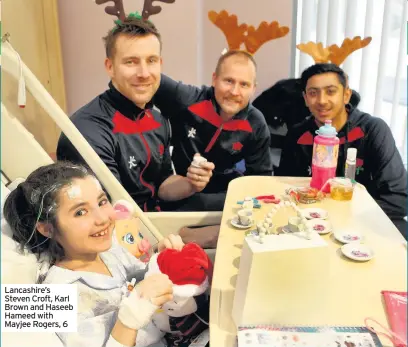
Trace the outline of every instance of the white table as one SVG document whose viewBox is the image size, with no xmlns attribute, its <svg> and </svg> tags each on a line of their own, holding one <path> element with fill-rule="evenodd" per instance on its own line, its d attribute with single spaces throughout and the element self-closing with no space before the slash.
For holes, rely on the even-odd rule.
<svg viewBox="0 0 408 347">
<path fill-rule="evenodd" d="M 312 205 L 298 205 L 302 207 L 321 207 L 327 210 L 334 230 L 350 225 L 359 229 L 366 237 L 366 241 L 375 251 L 376 257 L 369 262 L 359 263 L 349 260 L 342 255 L 340 250 L 341 244 L 334 240 L 332 234 L 323 236 L 332 250 L 329 297 L 332 314 L 318 322 L 304 322 L 304 324 L 337 325 L 349 325 L 364 326 L 364 318 L 373 317 L 386 326 L 388 326 L 380 290 L 390 290 L 407 291 L 407 250 L 405 240 L 393 224 L 367 192 L 363 186 L 358 185 L 351 202 L 335 201 L 329 198 Z M 236 329 L 231 316 L 233 300 L 241 250 L 245 232 L 232 227 L 229 222 L 237 210 L 237 202 L 246 196 L 273 195 L 282 195 L 288 186 L 307 186 L 310 180 L 306 178 L 264 177 L 240 177 L 230 183 L 224 208 L 216 254 L 211 294 L 210 315 L 210 345 L 216 347 L 220 346 L 227 347 L 236 345 Z M 255 210 L 255 219 L 262 219 L 272 206 L 268 204 L 263 204 L 262 209 Z M 281 220 L 277 219 L 277 225 L 286 225 L 283 216 Z M 391 345 L 389 341 L 383 340 L 384 346 Z"/>
</svg>

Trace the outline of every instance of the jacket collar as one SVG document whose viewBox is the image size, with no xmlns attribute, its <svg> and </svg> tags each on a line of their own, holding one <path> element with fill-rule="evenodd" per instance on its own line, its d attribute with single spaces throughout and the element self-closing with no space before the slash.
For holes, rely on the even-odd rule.
<svg viewBox="0 0 408 347">
<path fill-rule="evenodd" d="M 348 134 L 349 130 L 354 128 L 360 117 L 362 113 L 358 109 L 354 108 L 347 108 L 347 111 L 348 115 L 347 120 L 343 127 L 339 130 L 338 135 L 341 135 Z"/>
<path fill-rule="evenodd" d="M 153 106 L 152 100 L 147 104 L 144 109 L 141 108 L 136 105 L 130 100 L 118 91 L 113 85 L 112 80 L 109 83 L 109 88 L 104 94 L 111 105 L 123 115 L 132 120 L 134 120 L 142 113 L 146 110 L 152 110 Z"/>
<path fill-rule="evenodd" d="M 344 132 L 349 128 L 353 128 L 356 124 L 362 114 L 363 113 L 356 108 L 354 108 L 346 107 L 347 113 L 348 113 L 347 120 L 343 127 L 338 131 L 339 134 Z M 308 126 L 306 127 L 315 135 L 315 131 L 319 129 L 320 126 L 315 122 L 315 119 L 313 115 L 310 115 L 307 119 Z"/>
<path fill-rule="evenodd" d="M 339 130 L 337 136 L 340 140 L 340 145 L 348 142 L 352 142 L 360 138 L 364 137 L 364 132 L 359 125 L 359 121 L 364 114 L 360 111 L 355 108 L 353 109 L 347 109 L 348 113 L 348 117 L 346 122 L 344 126 Z M 300 136 L 297 141 L 298 144 L 307 145 L 313 145 L 313 139 L 319 126 L 317 125 L 313 116 L 310 116 L 301 128 L 306 130 Z"/>
</svg>

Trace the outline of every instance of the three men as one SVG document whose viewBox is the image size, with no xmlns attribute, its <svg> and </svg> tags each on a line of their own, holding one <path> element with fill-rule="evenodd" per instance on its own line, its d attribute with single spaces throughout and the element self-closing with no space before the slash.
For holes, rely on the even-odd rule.
<svg viewBox="0 0 408 347">
<path fill-rule="evenodd" d="M 222 210 L 229 181 L 242 175 L 235 170 L 236 163 L 245 160 L 246 175 L 271 175 L 270 133 L 262 113 L 250 104 L 256 85 L 256 63 L 251 55 L 242 51 L 230 51 L 220 57 L 212 79 L 212 86 L 199 88 L 174 81 L 161 73 L 161 45 L 160 36 L 153 24 L 133 17 L 118 25 L 105 39 L 107 57 L 104 65 L 111 79 L 108 90 L 75 113 L 71 119 L 105 163 L 139 205 L 146 210 L 154 210 L 165 200 L 176 209 L 181 205 L 189 205 L 190 210 Z M 391 219 L 398 220 L 406 216 L 406 172 L 390 131 L 384 121 L 349 107 L 350 91 L 345 73 L 334 64 L 316 64 L 304 71 L 301 78 L 305 102 L 313 116 L 293 128 L 287 135 L 278 174 L 288 176 L 309 176 L 314 132 L 325 120 L 331 119 L 341 138 L 337 175 L 343 176 L 345 156 L 348 147 L 357 147 L 358 155 L 356 180 L 363 184 Z M 57 148 L 58 159 L 81 161 L 79 154 L 63 134 Z M 209 159 L 200 169 L 190 165 L 196 152 Z M 169 154 L 170 139 L 174 147 L 173 158 Z M 161 109 L 162 115 L 152 108 L 153 102 Z M 171 160 L 173 161 L 178 176 L 172 173 Z M 170 118 L 172 130 L 165 116 Z"/>
</svg>

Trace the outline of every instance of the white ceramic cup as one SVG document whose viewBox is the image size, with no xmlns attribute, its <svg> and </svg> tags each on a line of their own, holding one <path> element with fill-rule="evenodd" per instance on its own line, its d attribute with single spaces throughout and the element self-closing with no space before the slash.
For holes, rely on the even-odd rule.
<svg viewBox="0 0 408 347">
<path fill-rule="evenodd" d="M 249 209 L 242 209 L 238 211 L 238 215 L 239 223 L 242 225 L 247 226 L 252 224 L 253 220 L 253 211 Z"/>
<path fill-rule="evenodd" d="M 254 208 L 254 204 L 252 198 L 251 200 L 247 201 L 249 200 L 244 200 L 243 205 L 242 203 L 242 208 L 245 209 L 253 210 L 252 209 Z"/>
<path fill-rule="evenodd" d="M 301 218 L 297 217 L 290 217 L 288 223 L 289 230 L 292 232 L 299 232 L 299 225 L 301 222 Z"/>
</svg>

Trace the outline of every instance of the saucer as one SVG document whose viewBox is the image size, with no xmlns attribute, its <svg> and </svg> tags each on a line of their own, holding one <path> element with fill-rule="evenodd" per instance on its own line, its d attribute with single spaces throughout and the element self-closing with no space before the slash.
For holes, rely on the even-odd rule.
<svg viewBox="0 0 408 347">
<path fill-rule="evenodd" d="M 243 225 L 239 223 L 239 221 L 238 216 L 236 216 L 232 218 L 230 222 L 231 222 L 231 225 L 239 229 L 246 229 L 250 228 L 254 225 L 254 221 L 252 221 L 252 223 L 248 225 Z"/>
<path fill-rule="evenodd" d="M 290 230 L 289 225 L 285 225 L 281 227 L 280 226 L 281 233 L 287 234 L 291 234 L 298 233 L 301 231 L 294 232 Z"/>
<path fill-rule="evenodd" d="M 301 210 L 303 215 L 305 218 L 310 220 L 313 219 L 327 219 L 328 217 L 328 213 L 326 210 L 319 208 L 306 208 Z"/>
<path fill-rule="evenodd" d="M 358 243 L 362 242 L 364 238 L 362 234 L 360 232 L 356 231 L 349 231 L 343 230 L 345 231 L 338 231 L 334 233 L 334 236 L 336 240 L 340 242 L 345 244 L 352 243 Z"/>
<path fill-rule="evenodd" d="M 369 247 L 365 245 L 356 243 L 350 243 L 342 246 L 341 249 L 342 253 L 347 257 L 354 260 L 359 261 L 366 261 L 371 260 L 374 256 L 374 251 Z"/>
<path fill-rule="evenodd" d="M 332 231 L 332 227 L 330 223 L 326 220 L 320 219 L 315 218 L 307 221 L 307 225 L 311 227 L 311 229 L 321 235 L 330 233 Z"/>
</svg>

